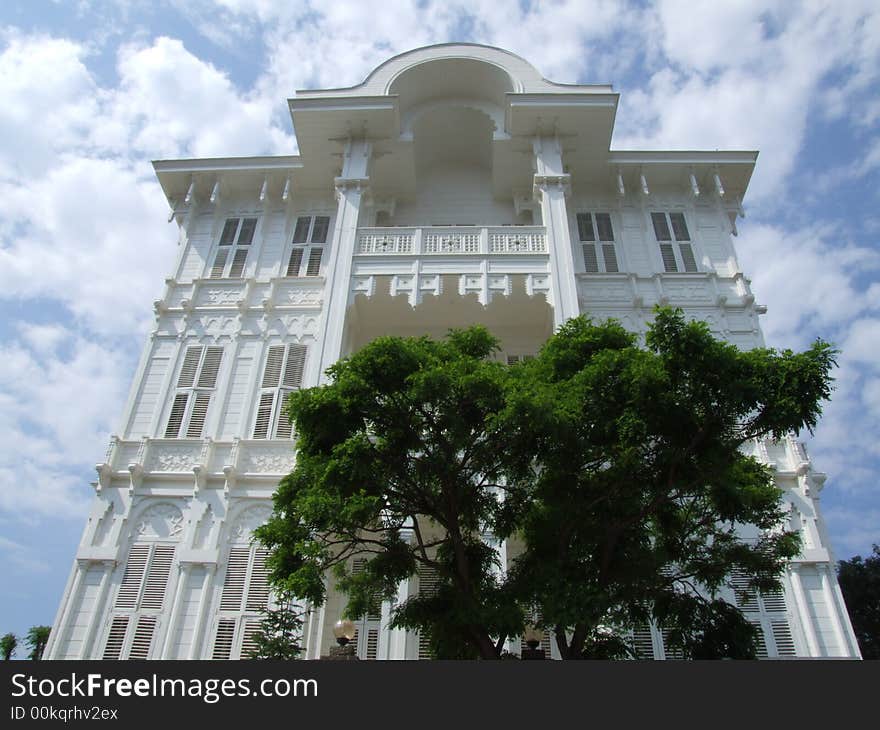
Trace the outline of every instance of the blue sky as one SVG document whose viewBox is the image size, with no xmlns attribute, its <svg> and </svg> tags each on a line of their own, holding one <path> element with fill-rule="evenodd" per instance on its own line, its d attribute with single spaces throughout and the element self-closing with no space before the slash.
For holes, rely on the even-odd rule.
<svg viewBox="0 0 880 730">
<path fill-rule="evenodd" d="M 296 143 L 284 102 L 296 89 L 356 84 L 388 56 L 419 46 L 448 41 L 486 42 L 519 53 L 554 82 L 612 83 L 621 96 L 613 147 L 617 149 L 757 149 L 761 152 L 736 244 L 759 302 L 770 307 L 762 323 L 770 346 L 801 348 L 820 335 L 842 348 L 835 395 L 809 448 L 816 467 L 830 475 L 820 501 L 838 559 L 866 553 L 880 538 L 880 275 L 880 12 L 875 1 L 819 2 L 546 2 L 358 0 L 312 3 L 265 0 L 119 0 L 115 2 L 24 0 L 0 4 L 0 363 L 0 582 L 0 634 L 52 623 L 90 503 L 92 479 L 120 416 L 134 368 L 175 253 L 176 232 L 148 161 L 156 158 L 295 153 Z"/>
</svg>

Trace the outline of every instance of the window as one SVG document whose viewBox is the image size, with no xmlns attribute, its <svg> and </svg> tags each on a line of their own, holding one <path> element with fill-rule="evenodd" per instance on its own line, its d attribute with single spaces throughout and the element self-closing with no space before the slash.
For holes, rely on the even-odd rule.
<svg viewBox="0 0 880 730">
<path fill-rule="evenodd" d="M 175 552 L 175 544 L 152 544 L 136 543 L 131 547 L 121 583 L 116 598 L 112 617 L 101 659 L 146 659 L 150 657 L 151 647 L 159 613 L 164 605 L 166 592 Z"/>
<path fill-rule="evenodd" d="M 165 438 L 201 438 L 209 406 L 216 384 L 223 353 L 223 346 L 189 346 L 186 351 L 177 382 L 177 388 L 165 432 Z"/>
<path fill-rule="evenodd" d="M 420 564 L 418 570 L 418 595 L 421 597 L 433 597 L 438 593 L 440 580 L 439 579 L 439 573 L 435 567 L 428 565 Z M 431 659 L 433 658 L 430 648 L 430 637 L 427 631 L 421 631 L 418 636 L 417 655 L 417 659 Z"/>
<path fill-rule="evenodd" d="M 749 576 L 744 573 L 734 573 L 730 580 L 734 595 L 734 603 L 758 630 L 757 658 L 776 657 L 793 657 L 797 655 L 796 649 L 788 618 L 785 596 L 782 591 L 764 592 L 756 590 L 751 584 Z"/>
<path fill-rule="evenodd" d="M 506 357 L 506 363 L 509 365 L 513 365 L 517 364 L 521 362 L 527 362 L 533 360 L 535 356 L 531 355 L 507 354 Z"/>
<path fill-rule="evenodd" d="M 666 213 L 662 212 L 652 212 L 651 217 L 656 239 L 659 244 L 665 272 L 697 272 L 697 266 L 689 233 L 683 213 L 677 212 Z"/>
<path fill-rule="evenodd" d="M 578 236 L 582 247 L 584 263 L 584 270 L 588 273 L 615 273 L 619 271 L 614 241 L 613 229 L 610 214 L 606 213 L 577 213 Z"/>
<path fill-rule="evenodd" d="M 355 635 L 352 642 L 356 648 L 357 656 L 364 660 L 377 660 L 379 638 L 381 623 L 381 601 L 376 597 L 371 603 L 367 613 L 355 620 Z M 356 575 L 361 573 L 365 570 L 367 562 L 366 558 L 357 558 L 353 561 L 352 574 Z"/>
<path fill-rule="evenodd" d="M 267 549 L 253 545 L 249 546 L 237 546 L 230 548 L 220 601 L 219 611 L 211 657 L 212 659 L 249 658 L 254 648 L 253 636 L 260 627 L 261 613 L 269 603 L 268 569 L 266 565 Z"/>
<path fill-rule="evenodd" d="M 285 406 L 287 397 L 291 391 L 301 387 L 307 351 L 306 345 L 291 344 L 269 346 L 261 384 L 261 389 L 253 435 L 254 439 L 277 438 L 290 438 L 292 434 L 292 426 L 287 416 Z"/>
<path fill-rule="evenodd" d="M 258 218 L 229 218 L 225 222 L 221 235 L 216 256 L 209 275 L 210 278 L 242 278 L 249 249 L 253 239 Z"/>
<path fill-rule="evenodd" d="M 301 216 L 297 218 L 293 239 L 293 244 L 286 272 L 286 277 L 309 276 L 318 276 L 320 272 L 323 253 L 329 229 L 330 216 Z"/>
</svg>

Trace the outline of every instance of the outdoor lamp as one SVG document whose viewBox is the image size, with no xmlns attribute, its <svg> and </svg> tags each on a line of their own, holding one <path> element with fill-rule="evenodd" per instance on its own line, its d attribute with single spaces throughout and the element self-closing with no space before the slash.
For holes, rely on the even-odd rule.
<svg viewBox="0 0 880 730">
<path fill-rule="evenodd" d="M 341 619 L 334 624 L 333 633 L 339 646 L 345 646 L 354 638 L 356 630 L 355 625 L 350 619 Z"/>
<path fill-rule="evenodd" d="M 534 626 L 529 624 L 525 629 L 523 636 L 524 641 L 529 648 L 534 650 L 539 646 L 543 637 L 543 632 Z"/>
</svg>

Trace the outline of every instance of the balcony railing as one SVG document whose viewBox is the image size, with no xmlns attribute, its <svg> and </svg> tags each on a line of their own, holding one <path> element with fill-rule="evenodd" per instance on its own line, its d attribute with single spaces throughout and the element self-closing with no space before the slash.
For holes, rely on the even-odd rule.
<svg viewBox="0 0 880 730">
<path fill-rule="evenodd" d="M 482 255 L 509 254 L 514 255 L 547 253 L 546 233 L 544 227 L 530 226 L 498 226 L 492 227 L 463 226 L 459 227 L 412 227 L 362 228 L 358 230 L 356 255 Z"/>
</svg>

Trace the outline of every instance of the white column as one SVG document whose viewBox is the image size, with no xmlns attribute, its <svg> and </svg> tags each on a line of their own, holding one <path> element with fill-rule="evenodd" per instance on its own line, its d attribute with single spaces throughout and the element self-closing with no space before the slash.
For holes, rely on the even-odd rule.
<svg viewBox="0 0 880 730">
<path fill-rule="evenodd" d="M 335 179 L 337 202 L 337 211 L 326 271 L 322 325 L 319 343 L 320 352 L 310 369 L 317 367 L 317 372 L 312 371 L 308 382 L 319 383 L 325 380 L 324 371 L 339 359 L 342 350 L 344 325 L 348 302 L 353 252 L 354 254 L 361 200 L 369 182 L 368 172 L 372 147 L 367 140 L 348 140 L 345 146 L 342 175 Z"/>
<path fill-rule="evenodd" d="M 806 597 L 804 592 L 799 573 L 799 565 L 792 565 L 790 573 L 791 582 L 797 610 L 800 619 L 800 623 L 804 633 L 810 657 L 816 658 L 821 656 L 815 630 Z"/>
<path fill-rule="evenodd" d="M 534 192 L 540 199 L 543 223 L 546 233 L 549 254 L 554 320 L 554 327 L 558 328 L 562 323 L 580 314 L 579 308 L 571 239 L 566 201 L 566 197 L 570 190 L 570 176 L 563 171 L 560 141 L 555 137 L 537 137 L 532 141 L 535 160 Z"/>
<path fill-rule="evenodd" d="M 100 624 L 102 619 L 105 615 L 104 604 L 106 600 L 109 589 L 109 585 L 111 577 L 116 567 L 116 561 L 105 561 L 103 564 L 104 570 L 92 610 L 92 615 L 85 633 L 83 639 L 78 659 L 88 659 L 93 656 L 92 651 L 92 645 L 94 641 L 97 628 Z"/>
<path fill-rule="evenodd" d="M 833 631 L 838 648 L 839 656 L 847 656 L 851 655 L 851 650 L 846 639 L 841 623 L 838 605 L 837 605 L 831 585 L 833 578 L 831 572 L 831 566 L 827 563 L 819 567 L 820 579 L 823 593 L 829 613 Z"/>
<path fill-rule="evenodd" d="M 216 573 L 217 565 L 216 564 L 205 565 L 205 573 L 197 614 L 197 619 L 193 631 L 192 643 L 190 649 L 188 659 L 198 659 L 203 638 L 206 628 L 206 614 L 213 590 L 213 577 Z"/>
<path fill-rule="evenodd" d="M 191 563 L 178 563 L 179 570 L 167 627 L 164 637 L 163 644 L 160 656 L 163 659 L 171 659 L 170 653 L 173 642 L 173 635 L 176 630 L 179 619 L 181 597 L 185 591 L 188 580 L 191 567 Z"/>
</svg>

